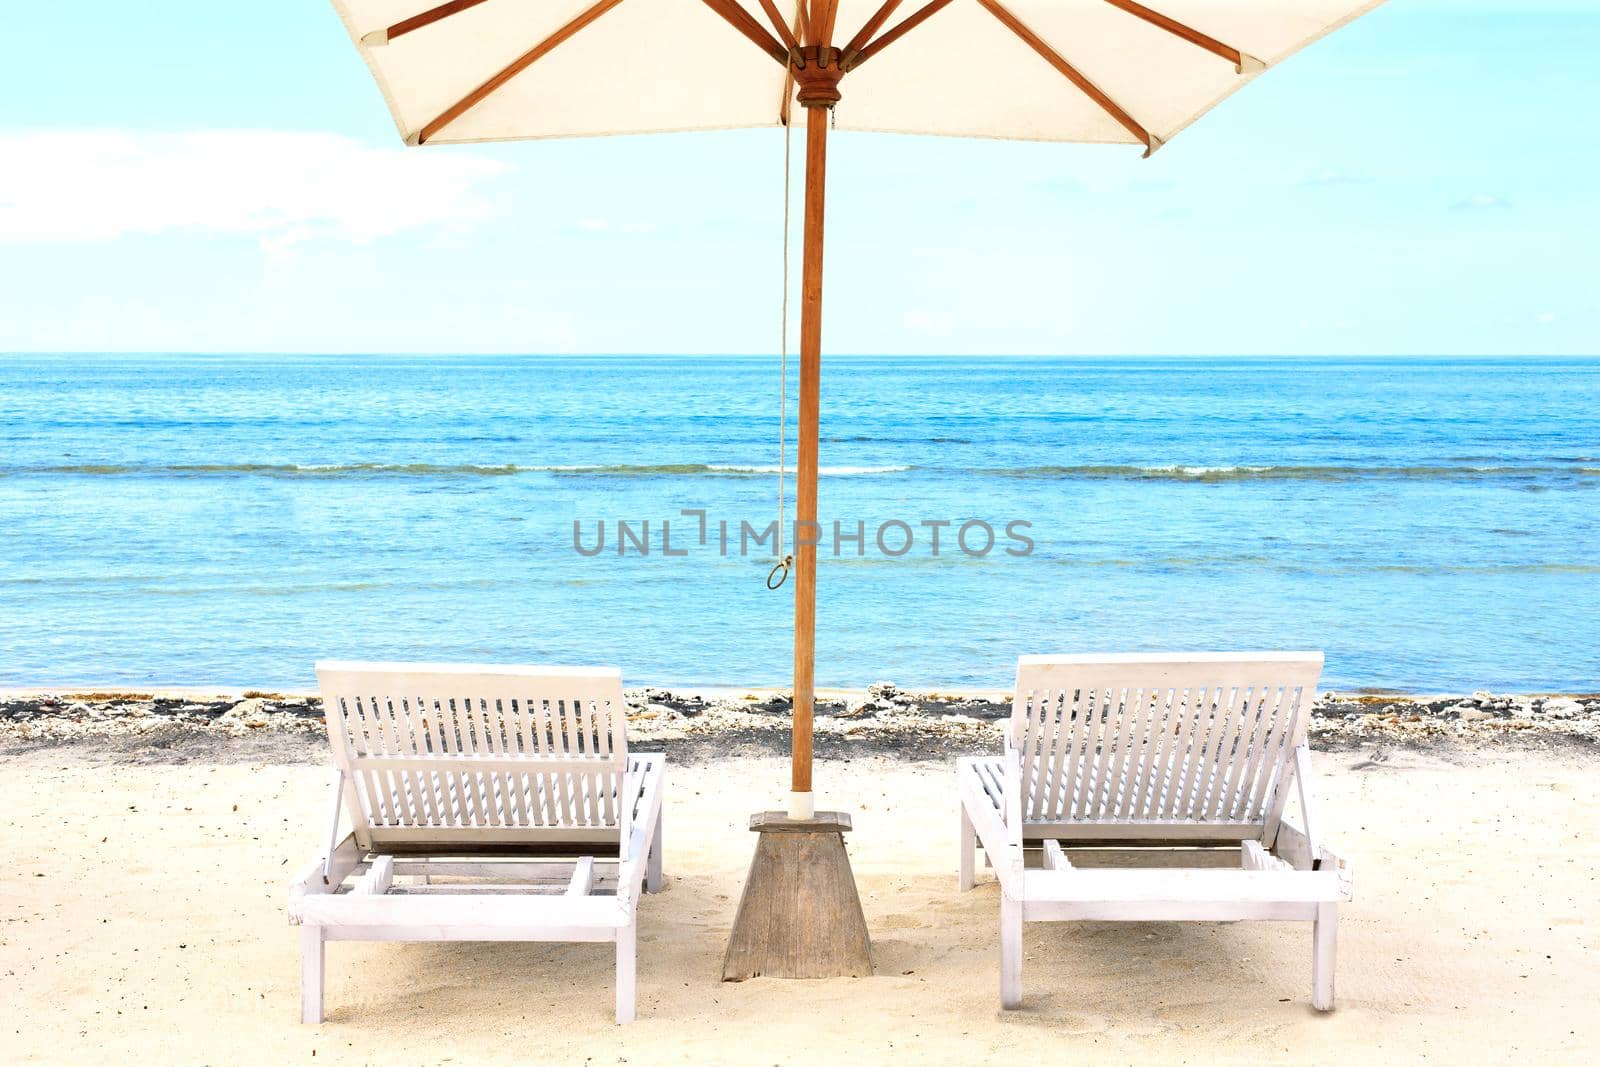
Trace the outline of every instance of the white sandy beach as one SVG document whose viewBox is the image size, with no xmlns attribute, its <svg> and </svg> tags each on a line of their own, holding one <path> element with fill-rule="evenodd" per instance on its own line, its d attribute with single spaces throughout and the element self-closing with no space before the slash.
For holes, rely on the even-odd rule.
<svg viewBox="0 0 1600 1067">
<path fill-rule="evenodd" d="M 997 997 L 997 888 L 991 878 L 966 896 L 955 893 L 955 806 L 944 762 L 825 761 L 818 771 L 827 802 L 856 813 L 850 847 L 873 937 L 877 978 L 810 982 L 717 982 L 721 951 L 753 844 L 744 816 L 772 798 L 787 769 L 771 758 L 671 766 L 667 818 L 667 888 L 640 905 L 639 1021 L 623 1028 L 611 1022 L 612 952 L 608 945 L 337 944 L 329 948 L 328 1024 L 299 1024 L 297 939 L 285 920 L 285 882 L 319 847 L 329 774 L 323 766 L 296 764 L 122 765 L 68 746 L 13 753 L 0 786 L 7 822 L 0 947 L 6 1058 L 13 1062 L 281 1063 L 286 1062 L 818 1063 L 1109 1060 L 1303 1062 L 1585 1060 L 1600 1039 L 1597 881 L 1600 790 L 1586 749 L 1393 751 L 1377 761 L 1361 750 L 1319 754 L 1325 822 L 1356 865 L 1356 900 L 1341 913 L 1337 1012 L 1323 1017 L 1310 1008 L 1310 929 L 1290 924 L 1082 924 L 1027 927 L 1024 1011 L 1000 1012 Z"/>
</svg>

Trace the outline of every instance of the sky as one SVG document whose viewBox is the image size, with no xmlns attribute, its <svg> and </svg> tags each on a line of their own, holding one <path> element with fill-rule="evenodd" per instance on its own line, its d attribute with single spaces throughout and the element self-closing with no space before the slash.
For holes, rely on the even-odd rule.
<svg viewBox="0 0 1600 1067">
<path fill-rule="evenodd" d="M 0 3 L 0 351 L 222 352 L 773 353 L 779 345 L 784 138 L 776 129 L 408 150 L 339 20 L 324 0 Z M 1600 0 L 1396 0 L 1273 69 L 1147 160 L 1128 147 L 1023 144 L 839 133 L 830 144 L 825 350 L 853 354 L 1592 354 L 1600 352 L 1600 121 Z"/>
</svg>

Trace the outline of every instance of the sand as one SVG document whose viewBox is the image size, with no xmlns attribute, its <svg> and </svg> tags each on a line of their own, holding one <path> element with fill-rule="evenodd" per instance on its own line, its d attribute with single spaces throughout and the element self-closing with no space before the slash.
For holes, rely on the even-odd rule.
<svg viewBox="0 0 1600 1067">
<path fill-rule="evenodd" d="M 1356 899 L 1341 912 L 1337 1012 L 1323 1016 L 1310 1009 L 1310 927 L 1302 924 L 1051 924 L 1026 928 L 1023 1011 L 998 1010 L 997 886 L 989 876 L 970 894 L 955 893 L 955 809 L 948 763 L 865 758 L 821 763 L 818 787 L 857 818 L 850 845 L 874 943 L 877 977 L 856 980 L 717 982 L 721 950 L 753 843 L 744 820 L 786 781 L 784 765 L 768 758 L 669 767 L 666 889 L 640 905 L 639 1021 L 622 1028 L 612 1022 L 612 949 L 605 945 L 330 944 L 326 1025 L 299 1024 L 297 936 L 285 920 L 285 881 L 319 848 L 329 776 L 324 766 L 275 762 L 130 765 L 64 746 L 8 754 L 0 784 L 7 825 L 0 883 L 0 1045 L 9 1062 L 318 1063 L 736 1063 L 769 1064 L 1135 1061 L 1581 1061 L 1598 1043 L 1600 798 L 1592 748 L 1319 753 L 1324 821 L 1356 865 Z"/>
</svg>

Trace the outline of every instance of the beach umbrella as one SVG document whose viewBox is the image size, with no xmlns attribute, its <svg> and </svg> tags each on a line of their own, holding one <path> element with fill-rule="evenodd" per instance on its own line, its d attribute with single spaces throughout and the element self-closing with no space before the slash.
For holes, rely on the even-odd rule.
<svg viewBox="0 0 1600 1067">
<path fill-rule="evenodd" d="M 400 134 L 408 144 L 421 145 L 788 125 L 795 105 L 805 111 L 804 213 L 794 581 L 794 678 L 791 822 L 811 819 L 818 437 L 822 335 L 824 200 L 829 123 L 839 129 L 987 138 L 1138 145 L 1150 155 L 1229 95 L 1299 49 L 1377 6 L 1379 0 L 978 0 L 447 0 L 332 0 L 387 101 Z"/>
</svg>

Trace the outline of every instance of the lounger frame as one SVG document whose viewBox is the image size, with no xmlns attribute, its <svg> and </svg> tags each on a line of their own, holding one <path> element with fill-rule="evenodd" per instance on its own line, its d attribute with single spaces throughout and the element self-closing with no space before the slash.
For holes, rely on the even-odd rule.
<svg viewBox="0 0 1600 1067">
<path fill-rule="evenodd" d="M 1352 866 L 1320 840 L 1305 735 L 1323 658 L 1316 652 L 1191 655 L 1033 656 L 1020 658 L 1004 756 L 959 759 L 956 776 L 961 809 L 959 889 L 973 888 L 979 849 L 998 876 L 1001 893 L 1001 1002 L 1008 1009 L 1021 1004 L 1022 926 L 1029 921 L 1231 921 L 1244 919 L 1306 921 L 1313 923 L 1313 1006 L 1324 1011 L 1333 1008 L 1336 906 L 1351 897 Z M 1297 799 L 1302 826 L 1284 818 L 1291 795 Z"/>
<path fill-rule="evenodd" d="M 302 1018 L 322 1022 L 326 942 L 342 940 L 616 942 L 616 1021 L 628 1022 L 636 1012 L 636 906 L 641 886 L 652 893 L 661 887 L 664 756 L 627 752 L 621 673 L 615 669 L 323 662 L 317 665 L 336 770 L 326 851 L 290 884 L 289 917 L 302 931 Z"/>
</svg>

